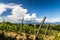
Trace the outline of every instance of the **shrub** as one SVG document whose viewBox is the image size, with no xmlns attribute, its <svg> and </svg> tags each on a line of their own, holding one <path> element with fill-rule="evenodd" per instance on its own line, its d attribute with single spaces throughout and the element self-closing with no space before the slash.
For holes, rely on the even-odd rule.
<svg viewBox="0 0 60 40">
<path fill-rule="evenodd" d="M 57 30 L 60 31 L 60 25 L 57 25 L 53 27 L 52 26 L 53 30 Z"/>
<path fill-rule="evenodd" d="M 44 34 L 45 33 L 45 29 L 42 28 L 39 33 Z"/>
</svg>

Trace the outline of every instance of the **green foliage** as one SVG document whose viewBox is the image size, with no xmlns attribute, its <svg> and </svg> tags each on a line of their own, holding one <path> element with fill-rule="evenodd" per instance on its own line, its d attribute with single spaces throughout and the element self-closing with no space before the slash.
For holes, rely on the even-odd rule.
<svg viewBox="0 0 60 40">
<path fill-rule="evenodd" d="M 18 31 L 19 30 L 19 26 L 17 24 L 9 23 L 11 22 L 7 22 L 5 23 L 1 23 L 0 26 L 0 30 L 4 30 L 13 31 Z"/>
<path fill-rule="evenodd" d="M 57 33 L 55 36 L 55 39 L 53 40 L 60 40 L 60 35 L 59 37 Z"/>
<path fill-rule="evenodd" d="M 23 25 L 25 26 L 21 27 L 23 32 L 28 33 L 29 33 L 30 28 L 29 27 L 28 25 Z M 27 30 L 28 30 L 28 31 L 27 32 Z"/>
<path fill-rule="evenodd" d="M 45 33 L 45 29 L 42 28 L 40 31 L 41 34 L 44 34 Z"/>
<path fill-rule="evenodd" d="M 8 22 L 3 22 L 5 23 L 0 23 L 0 30 L 2 30 L 13 31 L 17 33 L 26 32 L 24 33 L 31 34 L 36 34 L 37 31 L 39 27 L 39 26 L 38 24 L 36 28 L 34 28 L 34 27 L 31 23 L 30 25 L 28 24 L 24 24 L 22 28 L 21 24 L 15 24 Z M 39 32 L 41 34 L 45 34 L 46 27 L 46 23 L 41 29 Z M 54 25 L 56 26 L 51 26 L 52 29 L 60 31 L 60 25 Z M 58 35 L 56 33 L 55 38 L 54 40 L 60 40 L 60 36 L 56 36 Z M 43 37 L 40 36 L 38 39 L 39 40 L 43 40 Z M 47 31 L 47 35 L 49 35 L 49 33 L 53 32 L 51 31 Z"/>
<path fill-rule="evenodd" d="M 39 37 L 38 40 L 44 40 L 43 37 Z"/>
<path fill-rule="evenodd" d="M 19 31 L 27 33 L 31 33 L 32 34 L 36 33 L 36 29 L 31 26 L 30 26 L 26 24 L 22 25 L 24 26 L 22 28 L 20 24 L 15 24 L 8 22 L 3 22 L 5 23 L 1 23 L 0 26 L 0 30 L 4 30 L 11 31 L 15 31 L 15 32 Z"/>
<path fill-rule="evenodd" d="M 5 23 L 0 23 L 0 30 L 4 30 L 17 32 L 23 32 L 32 34 L 36 34 L 38 28 L 34 28 L 33 26 L 26 24 L 24 24 L 22 28 L 21 24 L 15 24 L 8 22 L 3 22 Z M 45 29 L 43 27 L 40 31 L 41 34 L 44 34 L 45 33 Z"/>
<path fill-rule="evenodd" d="M 22 31 L 26 33 L 30 33 L 34 34 L 36 32 L 36 28 L 35 30 L 34 28 L 27 25 L 25 25 L 22 27 Z"/>
<path fill-rule="evenodd" d="M 60 31 L 60 25 L 57 25 L 51 28 L 55 29 L 53 30 L 57 30 Z"/>
</svg>

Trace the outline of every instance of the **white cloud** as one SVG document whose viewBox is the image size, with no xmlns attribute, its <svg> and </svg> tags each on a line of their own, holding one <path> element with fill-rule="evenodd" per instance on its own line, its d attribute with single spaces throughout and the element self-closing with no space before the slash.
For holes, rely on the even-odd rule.
<svg viewBox="0 0 60 40">
<path fill-rule="evenodd" d="M 5 10 L 6 12 L 6 5 L 0 3 L 0 16 Z"/>
<path fill-rule="evenodd" d="M 27 15 L 25 14 L 29 11 L 28 10 L 23 8 L 20 6 L 17 5 L 15 6 L 16 5 L 12 6 L 12 10 L 11 14 L 13 15 L 8 15 L 7 17 L 13 20 L 19 20 L 23 17 L 25 16 L 23 15 Z M 11 9 L 11 6 L 10 7 Z"/>
<path fill-rule="evenodd" d="M 36 18 L 36 13 L 32 13 L 32 14 L 31 16 L 28 12 L 27 14 L 28 10 L 23 8 L 22 5 L 21 3 L 21 5 L 19 4 L 9 3 L 11 4 L 6 4 L 0 3 L 1 7 L 0 5 L 1 10 L 0 11 L 0 16 L 5 10 L 6 12 L 8 8 L 12 9 L 11 15 L 6 16 L 2 19 L 7 18 L 4 20 L 10 21 L 8 20 L 12 21 L 11 20 L 16 22 L 17 21 L 21 20 L 22 18 L 23 16 L 25 21 L 29 20 L 33 19 L 32 20 Z"/>
<path fill-rule="evenodd" d="M 32 17 L 33 21 L 36 17 L 36 13 L 32 13 L 31 19 Z"/>
<path fill-rule="evenodd" d="M 44 18 L 36 18 L 36 22 L 41 22 L 43 19 Z"/>
<path fill-rule="evenodd" d="M 25 20 L 29 21 L 33 20 L 31 21 L 35 20 L 36 16 L 36 13 L 32 13 L 31 17 L 30 14 L 26 14 L 24 17 Z"/>
<path fill-rule="evenodd" d="M 11 15 L 5 16 L 4 18 L 0 16 L 0 21 L 1 23 L 3 19 L 4 20 L 5 18 L 6 21 L 15 22 L 22 22 L 19 20 L 21 20 L 23 16 L 24 18 L 24 20 L 27 21 L 31 21 L 35 20 L 37 22 L 41 22 L 43 18 L 37 18 L 36 13 L 32 13 L 32 15 L 29 14 L 27 9 L 24 9 L 22 6 L 22 4 L 16 4 L 12 3 L 6 4 L 0 3 L 0 15 L 4 12 L 7 11 L 8 8 L 12 9 Z M 60 18 L 48 18 L 50 19 L 47 18 L 45 22 L 51 23 L 60 22 Z"/>
<path fill-rule="evenodd" d="M 47 21 L 45 22 L 53 23 L 60 22 L 60 18 L 50 18 L 45 20 Z"/>
</svg>

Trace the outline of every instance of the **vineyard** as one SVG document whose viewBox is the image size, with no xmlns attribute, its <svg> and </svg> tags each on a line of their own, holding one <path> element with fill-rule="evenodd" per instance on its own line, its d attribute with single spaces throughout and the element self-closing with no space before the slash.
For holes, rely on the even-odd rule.
<svg viewBox="0 0 60 40">
<path fill-rule="evenodd" d="M 49 22 L 48 24 L 43 24 L 43 21 L 42 24 L 24 24 L 22 25 L 22 24 L 10 23 L 10 22 L 2 22 L 0 23 L 0 40 L 60 40 L 60 25 L 59 24 L 50 24 Z M 43 20 L 44 21 L 44 20 Z"/>
</svg>

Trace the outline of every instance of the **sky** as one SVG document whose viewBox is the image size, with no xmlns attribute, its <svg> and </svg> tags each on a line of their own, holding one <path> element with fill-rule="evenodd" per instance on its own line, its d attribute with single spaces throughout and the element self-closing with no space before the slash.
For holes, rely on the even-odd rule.
<svg viewBox="0 0 60 40">
<path fill-rule="evenodd" d="M 45 15 L 47 17 L 46 22 L 52 22 L 50 23 L 60 22 L 60 0 L 0 0 L 0 21 L 1 23 L 4 18 L 6 21 L 17 22 L 21 22 L 19 21 L 23 18 L 21 17 L 24 17 L 24 20 L 27 21 L 34 21 L 35 20 L 37 22 L 41 22 L 42 19 Z"/>
</svg>

